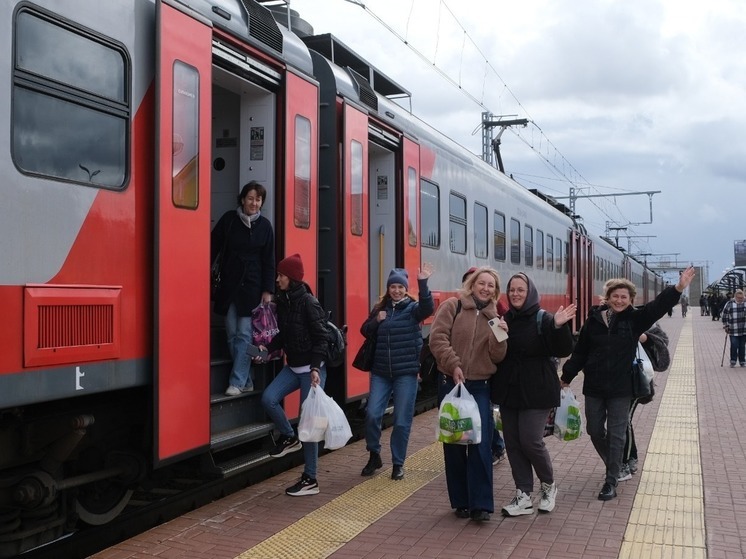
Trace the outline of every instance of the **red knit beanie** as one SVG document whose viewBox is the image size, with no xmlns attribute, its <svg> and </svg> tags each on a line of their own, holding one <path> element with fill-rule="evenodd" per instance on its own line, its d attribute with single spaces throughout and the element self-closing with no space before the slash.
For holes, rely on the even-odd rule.
<svg viewBox="0 0 746 559">
<path fill-rule="evenodd" d="M 304 276 L 304 268 L 299 253 L 293 254 L 280 261 L 277 265 L 277 272 L 287 276 L 289 279 L 301 282 Z"/>
</svg>

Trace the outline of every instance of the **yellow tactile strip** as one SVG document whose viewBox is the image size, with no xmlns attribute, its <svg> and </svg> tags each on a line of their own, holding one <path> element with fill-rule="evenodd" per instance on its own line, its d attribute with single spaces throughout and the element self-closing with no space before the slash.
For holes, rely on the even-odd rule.
<svg viewBox="0 0 746 559">
<path fill-rule="evenodd" d="M 390 478 L 390 469 L 358 485 L 257 545 L 239 555 L 236 559 L 323 559 L 330 555 L 420 489 L 442 474 L 444 470 L 441 444 L 434 443 L 407 458 L 405 478 L 394 483 Z"/>
<path fill-rule="evenodd" d="M 692 321 L 685 322 L 677 345 L 643 467 L 641 478 L 625 534 L 620 554 L 621 558 L 684 558 L 698 559 L 707 557 L 705 538 L 704 509 L 695 378 Z"/>
</svg>

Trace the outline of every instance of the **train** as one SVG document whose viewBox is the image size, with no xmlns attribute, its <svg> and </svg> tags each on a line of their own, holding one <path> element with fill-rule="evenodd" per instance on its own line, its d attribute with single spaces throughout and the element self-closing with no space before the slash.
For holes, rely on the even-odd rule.
<svg viewBox="0 0 746 559">
<path fill-rule="evenodd" d="M 9 0 L 0 6 L 1 73 L 8 78 L 0 103 L 0 314 L 0 557 L 11 557 L 88 525 L 106 525 L 122 512 L 136 487 L 155 473 L 188 460 L 198 461 L 206 476 L 231 476 L 269 460 L 273 429 L 260 404 L 261 393 L 277 369 L 277 362 L 256 368 L 255 390 L 230 399 L 223 394 L 230 368 L 222 321 L 212 313 L 210 299 L 210 232 L 220 215 L 233 208 L 240 186 L 255 179 L 269 191 L 262 212 L 274 224 L 277 258 L 302 253 L 307 281 L 336 324 L 347 326 L 348 359 L 330 375 L 327 391 L 348 411 L 361 406 L 368 393 L 368 375 L 350 364 L 363 339 L 357 330 L 384 289 L 387 271 L 405 267 L 413 278 L 422 262 L 432 262 L 436 271 L 429 282 L 437 305 L 455 293 L 469 266 L 493 265 L 504 279 L 525 270 L 536 282 L 548 311 L 573 302 L 579 306 L 574 326 L 579 329 L 606 278 L 626 276 L 642 288 L 637 302 L 648 301 L 663 288 L 662 278 L 604 238 L 590 234 L 561 203 L 517 183 L 414 116 L 399 102 L 411 93 L 332 34 L 314 35 L 311 26 L 285 7 L 258 0 Z M 298 416 L 297 393 L 284 402 L 290 416 Z"/>
</svg>

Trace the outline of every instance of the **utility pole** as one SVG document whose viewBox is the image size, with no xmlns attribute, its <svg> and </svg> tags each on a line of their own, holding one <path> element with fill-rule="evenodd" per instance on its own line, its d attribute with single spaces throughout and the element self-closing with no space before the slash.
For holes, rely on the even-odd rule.
<svg viewBox="0 0 746 559">
<path fill-rule="evenodd" d="M 492 152 L 494 152 L 496 160 L 496 165 L 499 171 L 504 174 L 504 168 L 500 154 L 501 136 L 506 129 L 511 126 L 521 126 L 525 127 L 528 123 L 528 119 L 507 119 L 505 115 L 499 116 L 495 121 L 493 113 L 489 112 L 482 112 L 482 132 L 483 152 L 482 156 L 483 160 L 493 166 Z M 501 128 L 496 137 L 493 138 L 493 128 L 497 127 Z"/>
<path fill-rule="evenodd" d="M 630 192 L 624 193 L 604 194 L 584 195 L 576 194 L 576 189 L 573 185 L 569 189 L 570 191 L 570 195 L 566 197 L 553 197 L 558 200 L 565 199 L 570 199 L 569 207 L 571 213 L 574 217 L 576 214 L 575 208 L 577 199 L 582 198 L 614 197 L 623 196 L 640 195 L 645 194 L 649 196 L 650 216 L 650 221 L 645 222 L 629 223 L 629 225 L 653 224 L 652 201 L 652 196 L 662 191 L 650 191 Z"/>
</svg>

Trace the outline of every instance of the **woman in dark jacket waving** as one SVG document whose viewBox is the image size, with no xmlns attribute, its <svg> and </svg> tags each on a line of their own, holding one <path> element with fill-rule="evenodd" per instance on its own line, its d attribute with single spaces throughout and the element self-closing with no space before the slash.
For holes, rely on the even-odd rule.
<svg viewBox="0 0 746 559">
<path fill-rule="evenodd" d="M 408 294 L 408 275 L 406 270 L 396 268 L 391 271 L 388 279 L 386 292 L 361 327 L 361 333 L 367 338 L 376 340 L 374 359 L 370 377 L 370 392 L 366 415 L 366 447 L 370 454 L 368 462 L 361 472 L 362 476 L 369 476 L 382 467 L 380 438 L 383 414 L 393 393 L 394 402 L 394 424 L 390 442 L 393 466 L 391 478 L 396 481 L 404 478 L 403 469 L 414 412 L 420 366 L 419 357 L 423 342 L 420 323 L 434 312 L 434 304 L 427 282 L 433 270 L 431 263 L 424 263 L 418 275 L 419 303 Z"/>
<path fill-rule="evenodd" d="M 516 497 L 501 510 L 506 517 L 533 514 L 531 495 L 534 485 L 534 469 L 540 482 L 540 499 L 538 507 L 541 512 L 553 511 L 557 492 L 550 455 L 544 443 L 544 430 L 549 411 L 560 404 L 560 385 L 556 366 L 552 358 L 568 356 L 574 345 L 569 322 L 575 315 L 575 305 L 560 307 L 555 315 L 540 310 L 540 296 L 532 280 L 523 272 L 510 277 L 507 287 L 509 309 L 505 316 L 505 328 L 509 333 L 506 357 L 498 366 L 496 375 L 492 379 L 493 401 L 500 404 L 504 438 L 516 490 Z"/>
<path fill-rule="evenodd" d="M 695 275 L 694 268 L 690 267 L 681 273 L 677 284 L 663 290 L 654 300 L 639 308 L 633 307 L 636 290 L 634 284 L 627 279 L 619 278 L 608 280 L 605 285 L 602 305 L 591 309 L 590 315 L 580 332 L 579 339 L 571 357 L 563 366 L 562 387 L 567 386 L 582 369 L 584 373 L 583 393 L 585 397 L 585 407 L 587 431 L 596 450 L 606 466 L 605 482 L 597 498 L 606 501 L 617 497 L 616 489 L 621 468 L 630 403 L 633 398 L 632 377 L 632 364 L 636 357 L 638 338 L 678 303 L 681 294 L 691 282 Z"/>
</svg>

